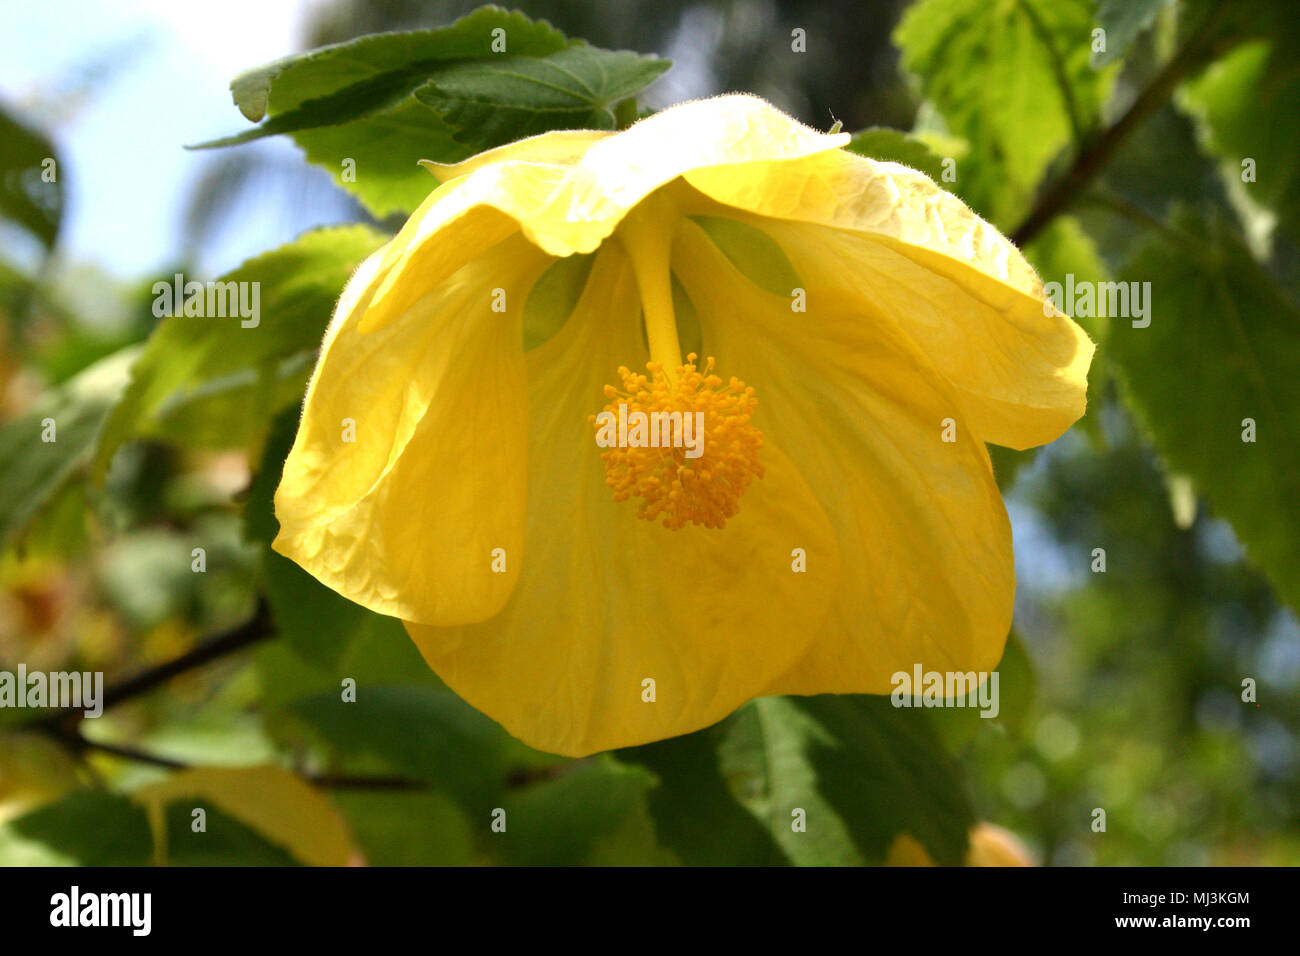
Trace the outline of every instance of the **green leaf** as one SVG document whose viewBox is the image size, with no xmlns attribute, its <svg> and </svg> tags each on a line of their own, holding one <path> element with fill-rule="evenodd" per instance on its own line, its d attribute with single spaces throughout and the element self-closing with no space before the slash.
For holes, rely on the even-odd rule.
<svg viewBox="0 0 1300 956">
<path fill-rule="evenodd" d="M 95 457 L 95 476 L 102 477 L 119 445 L 134 437 L 167 437 L 184 443 L 217 443 L 219 447 L 247 447 L 261 442 L 273 414 L 297 403 L 337 298 L 355 267 L 386 239 L 368 226 L 348 226 L 311 231 L 291 243 L 253 259 L 215 281 L 224 284 L 245 282 L 249 303 L 255 283 L 259 312 L 255 325 L 237 315 L 222 317 L 171 315 L 160 322 L 132 370 L 130 385 L 106 423 Z M 181 421 L 204 420 L 210 432 L 197 429 L 188 436 L 174 430 L 179 408 L 189 405 Z M 242 389 L 255 389 L 255 400 L 232 405 L 228 396 Z M 243 419 L 229 419 L 232 407 L 245 409 Z"/>
<path fill-rule="evenodd" d="M 0 216 L 12 220 L 34 235 L 47 249 L 53 246 L 60 227 L 63 207 L 63 192 L 59 166 L 53 144 L 42 134 L 28 127 L 6 111 L 0 109 Z"/>
<path fill-rule="evenodd" d="M 345 755 L 376 757 L 394 772 L 427 781 L 456 799 L 473 820 L 489 812 L 505 778 L 507 735 L 497 724 L 470 707 L 449 691 L 400 686 L 373 686 L 359 682 L 355 702 L 344 702 L 337 690 L 290 703 L 285 709 Z"/>
<path fill-rule="evenodd" d="M 604 51 L 569 39 L 548 24 L 489 5 L 444 28 L 374 35 L 281 60 L 238 77 L 231 85 L 236 104 L 250 121 L 270 117 L 254 130 L 204 144 L 200 148 L 233 145 L 280 133 L 290 133 L 311 161 L 324 167 L 377 216 L 411 212 L 437 184 L 416 164 L 422 159 L 454 163 L 480 150 L 551 129 L 578 127 L 615 128 L 618 106 L 669 67 L 667 61 L 624 51 Z M 505 51 L 493 51 L 494 36 L 505 41 Z"/>
<path fill-rule="evenodd" d="M 369 636 L 382 640 L 410 641 L 399 621 L 376 613 L 343 597 L 322 584 L 291 560 L 267 548 L 264 557 L 264 586 L 277 629 L 299 657 L 316 661 L 324 667 L 337 667 L 355 642 Z"/>
<path fill-rule="evenodd" d="M 334 801 L 345 814 L 367 863 L 374 866 L 471 866 L 481 862 L 469 821 L 463 811 L 451 800 L 437 793 L 392 793 L 380 791 L 352 791 L 340 790 L 333 795 Z"/>
<path fill-rule="evenodd" d="M 645 797 L 655 784 L 655 777 L 643 768 L 623 765 L 606 756 L 574 764 L 572 770 L 558 777 L 511 793 L 501 804 L 505 812 L 506 831 L 488 833 L 489 846 L 511 865 L 573 866 L 587 864 L 653 865 L 670 861 L 655 844 L 653 827 L 645 807 Z M 483 815 L 483 827 L 488 830 L 491 817 Z"/>
<path fill-rule="evenodd" d="M 668 61 L 627 51 L 608 51 L 583 45 L 570 47 L 541 58 L 506 57 L 458 65 L 437 73 L 430 82 L 416 91 L 416 98 L 434 109 L 452 127 L 457 140 L 478 151 L 549 130 L 571 128 L 616 129 L 615 106 L 658 78 L 669 66 Z"/>
<path fill-rule="evenodd" d="M 44 505 L 64 486 L 68 479 L 89 462 L 109 411 L 127 386 L 128 372 L 140 351 L 132 346 L 96 363 L 65 384 L 44 394 L 28 411 L 0 427 L 0 524 L 0 548 L 7 547 Z"/>
<path fill-rule="evenodd" d="M 856 865 L 882 862 L 897 836 L 907 832 L 922 843 L 935 861 L 957 865 L 964 860 L 972 813 L 955 764 L 943 749 L 927 712 L 894 708 L 888 697 L 829 695 L 813 697 L 774 697 L 755 699 L 718 725 L 690 735 L 618 752 L 620 759 L 645 765 L 662 780 L 649 799 L 660 840 L 689 865 Z M 803 810 L 804 831 L 795 831 L 795 810 Z"/>
<path fill-rule="evenodd" d="M 1184 246 L 1155 236 L 1140 249 L 1121 278 L 1151 283 L 1152 312 L 1149 328 L 1133 328 L 1129 322 L 1113 323 L 1106 349 L 1123 374 L 1129 396 L 1171 471 L 1189 475 L 1216 515 L 1230 522 L 1252 561 L 1267 574 L 1282 599 L 1300 610 L 1300 541 L 1295 520 L 1300 494 L 1300 311 L 1251 255 L 1243 240 L 1221 220 L 1204 221 L 1184 210 L 1175 217 L 1175 226 L 1190 238 Z M 1255 422 L 1255 442 L 1243 441 L 1246 418 Z"/>
<path fill-rule="evenodd" d="M 167 808 L 165 814 L 168 841 L 166 863 L 171 866 L 205 867 L 290 866 L 298 865 L 294 857 L 284 849 L 267 840 L 251 826 L 211 805 L 205 807 L 205 831 L 193 831 L 192 809 L 199 804 L 181 801 Z"/>
<path fill-rule="evenodd" d="M 87 866 L 120 865 L 145 865 L 151 860 L 151 838 L 145 812 L 127 797 L 94 790 L 78 790 L 9 823 L 9 827 L 21 838 L 48 847 L 63 863 Z"/>
<path fill-rule="evenodd" d="M 736 799 L 721 773 L 716 746 L 720 735 L 718 726 L 706 730 L 618 752 L 619 760 L 644 765 L 660 779 L 660 785 L 649 794 L 649 806 L 660 840 L 690 866 L 761 866 L 788 863 L 771 830 Z"/>
<path fill-rule="evenodd" d="M 893 707 L 888 697 L 828 695 L 802 698 L 760 697 L 729 719 L 719 746 L 720 769 L 735 796 L 769 831 L 786 856 L 798 865 L 850 865 L 881 861 L 898 835 L 909 832 L 939 864 L 958 865 L 963 861 L 973 816 L 953 761 L 945 754 L 923 712 Z M 806 832 L 795 832 L 796 809 L 806 813 Z"/>
<path fill-rule="evenodd" d="M 922 0 L 908 9 L 894 36 L 905 69 L 919 76 L 922 92 L 939 110 L 951 132 L 969 141 L 970 154 L 958 167 L 959 192 L 975 209 L 1004 227 L 1023 213 L 1050 163 L 1064 147 L 1093 128 L 1112 85 L 1114 67 L 1096 71 L 1090 64 L 1091 31 L 1094 27 L 1092 0 Z"/>
<path fill-rule="evenodd" d="M 97 790 L 78 790 L 0 827 L 0 862 L 29 860 L 32 865 L 116 866 L 145 866 L 154 861 L 152 840 L 145 810 L 128 797 Z M 292 858 L 257 835 L 250 828 L 213 808 L 207 809 L 206 832 L 196 833 L 191 829 L 191 806 L 177 804 L 168 809 L 165 820 L 171 837 L 167 861 L 174 865 L 209 866 L 292 865 Z"/>
<path fill-rule="evenodd" d="M 924 173 L 937 183 L 942 181 L 944 161 L 919 139 L 902 131 L 884 127 L 873 127 L 856 132 L 845 148 L 860 155 L 877 160 L 899 163 Z"/>
<path fill-rule="evenodd" d="M 1200 77 L 1184 85 L 1177 102 L 1196 119 L 1201 142 L 1210 153 L 1222 160 L 1222 173 L 1231 193 L 1238 193 L 1277 213 L 1280 225 L 1293 232 L 1300 227 L 1300 98 L 1300 68 L 1294 43 L 1259 41 L 1244 44 L 1210 66 Z M 1251 162 L 1253 181 L 1246 181 L 1243 161 Z"/>
<path fill-rule="evenodd" d="M 493 30 L 504 30 L 508 55 L 539 56 L 564 48 L 569 41 L 546 21 L 533 21 L 518 11 L 510 12 L 495 6 L 485 6 L 443 28 L 370 35 L 290 56 L 241 74 L 230 84 L 235 104 L 250 121 L 258 122 L 268 113 L 273 116 L 294 112 L 325 97 L 361 87 L 402 86 L 395 79 L 400 76 L 411 89 L 423 82 L 422 73 L 429 65 L 492 56 Z M 318 119 L 338 123 L 376 108 L 374 97 L 357 99 L 350 114 L 322 114 Z"/>
<path fill-rule="evenodd" d="M 1168 4 L 1170 0 L 1099 0 L 1097 12 L 1097 24 L 1106 31 L 1106 50 L 1092 53 L 1092 63 L 1094 67 L 1102 67 L 1121 58 L 1140 34 L 1151 26 L 1161 9 Z"/>
<path fill-rule="evenodd" d="M 328 652 L 304 654 L 286 641 L 268 641 L 255 652 L 263 705 L 268 711 L 268 730 L 280 736 L 291 728 L 284 727 L 283 707 L 305 697 L 326 694 L 338 696 L 343 678 L 355 679 L 358 686 L 413 685 L 441 692 L 445 687 L 427 665 L 398 621 L 368 612 L 380 622 L 389 622 L 394 627 L 362 627 L 352 633 L 340 658 L 335 663 Z"/>
</svg>

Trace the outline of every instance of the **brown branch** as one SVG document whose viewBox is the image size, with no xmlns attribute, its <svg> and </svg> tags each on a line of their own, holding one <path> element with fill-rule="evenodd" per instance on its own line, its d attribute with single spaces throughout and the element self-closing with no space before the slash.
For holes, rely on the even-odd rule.
<svg viewBox="0 0 1300 956">
<path fill-rule="evenodd" d="M 78 753 L 94 751 L 129 760 L 177 771 L 191 769 L 193 765 L 177 760 L 153 754 L 128 746 L 87 739 L 73 728 L 63 725 L 59 728 L 47 731 L 59 741 Z M 327 789 L 408 791 L 426 789 L 426 784 L 421 781 L 393 776 L 362 776 L 342 774 L 317 774 L 299 773 L 308 784 Z"/>
<path fill-rule="evenodd" d="M 269 609 L 264 598 L 259 598 L 256 609 L 252 617 L 243 624 L 200 644 L 181 656 L 141 672 L 105 689 L 101 703 L 104 709 L 145 693 L 176 676 L 197 668 L 276 635 Z M 84 707 L 68 707 L 55 710 L 23 728 L 57 733 L 64 727 L 74 728 L 84 717 Z"/>
<path fill-rule="evenodd" d="M 1220 3 L 1205 19 L 1183 46 L 1150 81 L 1120 118 L 1088 142 L 1079 150 L 1067 171 L 1040 196 L 1035 206 L 1011 235 L 1012 241 L 1021 246 L 1031 241 L 1060 214 L 1067 209 L 1101 171 L 1136 128 L 1166 103 L 1179 83 L 1205 62 L 1217 49 L 1214 34 L 1230 7 L 1229 3 Z"/>
</svg>

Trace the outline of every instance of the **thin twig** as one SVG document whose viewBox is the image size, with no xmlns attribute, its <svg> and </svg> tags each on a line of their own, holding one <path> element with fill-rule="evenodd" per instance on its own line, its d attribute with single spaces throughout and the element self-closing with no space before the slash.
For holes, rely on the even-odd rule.
<svg viewBox="0 0 1300 956">
<path fill-rule="evenodd" d="M 154 754 L 129 746 L 94 740 L 85 737 L 67 724 L 56 728 L 41 728 L 77 753 L 84 754 L 87 750 L 108 754 L 119 758 L 177 771 L 191 769 L 193 765 L 182 761 Z M 327 789 L 409 791 L 426 789 L 427 785 L 421 781 L 395 776 L 365 776 L 342 774 L 322 774 L 300 773 L 300 777 L 310 784 Z"/>
<path fill-rule="evenodd" d="M 268 606 L 263 598 L 259 598 L 256 609 L 252 617 L 243 624 L 204 642 L 178 657 L 139 673 L 107 688 L 104 692 L 101 705 L 105 709 L 142 694 L 177 676 L 276 635 Z M 79 723 L 84 716 L 84 707 L 65 707 L 51 712 L 23 728 L 47 731 Z"/>
<path fill-rule="evenodd" d="M 1093 178 L 1099 174 L 1128 136 L 1168 100 L 1179 83 L 1201 65 L 1210 51 L 1216 49 L 1213 35 L 1231 5 L 1223 2 L 1210 13 L 1178 52 L 1164 66 L 1139 94 L 1122 116 L 1078 151 L 1069 169 L 1041 195 L 1035 206 L 1011 235 L 1013 242 L 1022 246 L 1033 239 L 1080 196 Z"/>
</svg>

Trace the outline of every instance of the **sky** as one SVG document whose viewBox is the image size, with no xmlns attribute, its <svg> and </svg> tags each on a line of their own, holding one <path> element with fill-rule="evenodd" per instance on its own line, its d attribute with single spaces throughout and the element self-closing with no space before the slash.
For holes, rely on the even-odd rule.
<svg viewBox="0 0 1300 956">
<path fill-rule="evenodd" d="M 93 263 L 127 280 L 151 276 L 174 261 L 181 244 L 183 217 L 196 180 L 214 154 L 185 151 L 182 146 L 241 130 L 247 123 L 230 101 L 229 80 L 242 71 L 300 50 L 301 26 L 314 0 L 50 0 L 34 3 L 0 0 L 6 34 L 0 41 L 0 101 L 52 136 L 61 155 L 60 177 L 69 196 L 61 252 L 70 261 Z M 320 209 L 302 209 L 300 203 L 271 202 L 247 211 L 241 207 L 239 224 L 224 233 L 199 261 L 205 271 L 219 272 L 314 225 L 340 218 L 342 203 L 324 203 Z M 275 138 L 244 147 L 292 161 L 298 151 L 287 138 Z"/>
</svg>

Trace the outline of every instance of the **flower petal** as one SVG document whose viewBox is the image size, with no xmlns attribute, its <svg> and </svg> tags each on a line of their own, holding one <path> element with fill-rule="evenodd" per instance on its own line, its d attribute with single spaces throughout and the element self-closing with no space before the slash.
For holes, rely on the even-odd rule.
<svg viewBox="0 0 1300 956">
<path fill-rule="evenodd" d="M 422 293 L 404 313 L 380 330 L 364 335 L 358 328 L 371 304 L 387 249 L 381 249 L 362 266 L 343 294 L 307 393 L 303 418 L 274 499 L 281 528 L 273 546 L 334 590 L 379 613 L 438 625 L 481 620 L 498 611 L 509 595 L 516 575 L 491 572 L 493 548 L 518 556 L 523 542 L 528 413 L 521 321 L 525 292 L 549 260 L 517 234 L 433 286 L 423 285 L 421 276 L 407 277 Z M 505 290 L 506 314 L 491 311 L 494 287 Z M 354 436 L 344 432 L 350 419 Z"/>
<path fill-rule="evenodd" d="M 1086 377 L 1094 347 L 1082 329 L 1046 302 L 1041 282 L 1015 246 L 958 200 L 917 171 L 835 150 L 787 162 L 755 162 L 742 177 L 720 167 L 688 171 L 686 181 L 714 200 L 761 217 L 757 222 L 781 245 L 806 283 L 850 294 L 864 315 L 896 323 L 959 392 L 965 417 L 985 441 L 1021 449 L 1052 441 L 1082 415 L 1086 404 Z"/>
<path fill-rule="evenodd" d="M 445 183 L 490 164 L 513 160 L 535 163 L 570 165 L 577 163 L 588 149 L 597 142 L 618 134 L 612 131 L 598 130 L 569 129 L 552 131 L 521 139 L 484 151 L 458 163 L 448 164 L 424 160 L 420 162 L 439 182 Z"/>
<path fill-rule="evenodd" d="M 843 145 L 848 134 L 826 135 L 804 126 L 757 97 L 738 94 L 680 104 L 653 115 L 618 133 L 576 130 L 555 131 L 517 141 L 450 166 L 425 163 L 444 181 L 409 219 L 383 261 L 373 303 L 360 330 L 371 333 L 411 307 L 413 292 L 405 277 L 421 273 L 436 282 L 519 228 L 544 251 L 556 256 L 593 252 L 613 231 L 627 212 L 655 190 L 688 170 L 719 163 L 740 164 L 731 175 L 742 175 L 749 161 L 804 157 Z"/>
<path fill-rule="evenodd" d="M 583 131 L 559 131 L 533 137 L 471 159 L 455 167 L 437 170 L 440 176 L 462 175 L 447 182 L 411 220 L 432 216 L 440 228 L 470 206 L 493 207 L 516 221 L 530 240 L 554 256 L 593 252 L 613 231 L 626 213 L 654 190 L 692 169 L 720 164 L 734 166 L 740 176 L 750 161 L 803 157 L 844 145 L 848 134 L 826 135 L 804 126 L 755 96 L 736 94 L 680 104 L 661 111 L 614 135 L 588 135 Z M 434 232 L 418 224 L 412 233 L 421 237 L 410 249 L 412 256 Z"/>
<path fill-rule="evenodd" d="M 768 686 L 767 693 L 889 693 L 892 674 L 920 663 L 926 671 L 991 670 L 999 661 L 1011 620 L 1014 586 L 1010 527 L 983 443 L 966 427 L 957 395 L 893 325 L 860 313 L 857 300 L 833 290 L 807 289 L 807 314 L 792 313 L 790 299 L 765 292 L 744 278 L 693 223 L 685 226 L 674 249 L 673 267 L 703 318 L 704 348 L 757 388 L 761 402 L 753 422 L 796 463 L 837 531 L 842 583 L 833 609 L 800 662 Z M 952 419 L 954 441 L 944 441 L 945 419 Z M 809 551 L 809 574 L 813 574 L 815 556 Z"/>
<path fill-rule="evenodd" d="M 613 502 L 588 417 L 604 403 L 602 388 L 620 364 L 639 365 L 647 358 L 638 327 L 636 288 L 626 254 L 613 242 L 600 251 L 576 313 L 552 339 L 527 354 L 532 421 L 525 553 L 516 588 L 499 616 L 464 628 L 407 627 L 431 667 L 458 693 L 533 747 L 573 756 L 694 731 L 723 717 L 775 679 L 798 659 L 829 606 L 838 582 L 838 550 L 826 516 L 790 462 L 775 449 L 762 451 L 768 474 L 748 488 L 739 513 L 720 531 L 691 526 L 675 531 L 636 518 L 633 502 Z M 817 574 L 792 573 L 792 550 L 799 546 L 817 555 Z M 643 701 L 646 678 L 655 681 L 655 702 Z"/>
</svg>

